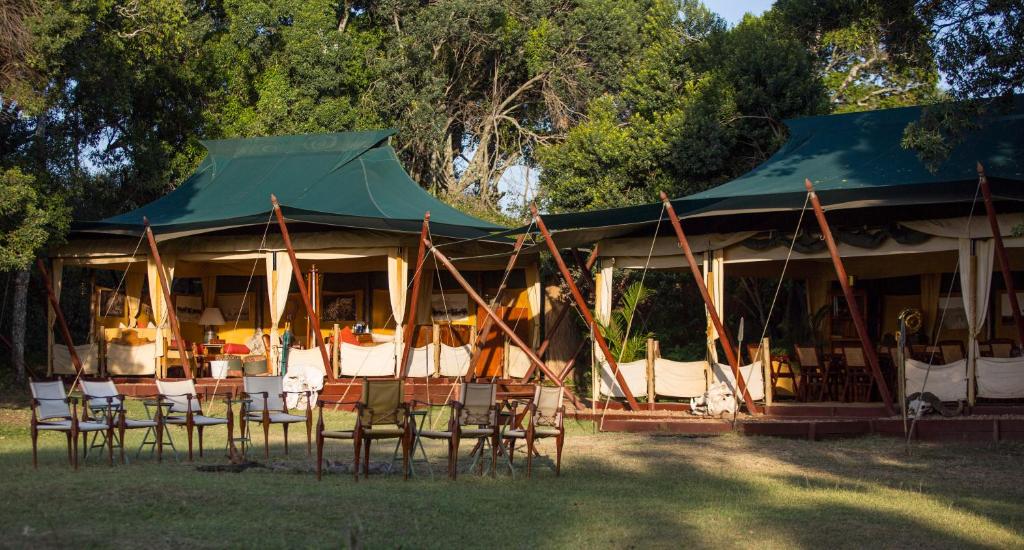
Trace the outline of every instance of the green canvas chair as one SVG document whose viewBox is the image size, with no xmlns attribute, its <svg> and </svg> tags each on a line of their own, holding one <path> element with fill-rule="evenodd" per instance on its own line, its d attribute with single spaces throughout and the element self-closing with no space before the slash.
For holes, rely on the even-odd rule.
<svg viewBox="0 0 1024 550">
<path fill-rule="evenodd" d="M 452 402 L 452 422 L 450 429 L 452 436 L 449 461 L 451 478 L 456 479 L 457 473 L 459 446 L 462 439 L 475 439 L 477 443 L 473 466 L 479 464 L 482 471 L 482 455 L 486 445 L 490 443 L 491 453 L 491 475 L 495 474 L 499 441 L 499 435 L 497 395 L 497 385 L 488 383 L 465 383 L 461 385 L 459 400 Z"/>
<path fill-rule="evenodd" d="M 560 387 L 549 387 L 536 385 L 533 399 L 528 408 L 529 424 L 524 428 L 517 428 L 506 431 L 503 437 L 509 442 L 510 461 L 517 440 L 522 439 L 527 442 L 527 476 L 532 478 L 532 460 L 536 450 L 536 439 L 555 437 L 556 447 L 555 474 L 560 476 L 560 467 L 564 437 L 563 417 L 565 408 L 562 403 L 564 394 L 564 389 Z"/>
<path fill-rule="evenodd" d="M 289 392 L 284 391 L 282 376 L 244 376 L 243 381 L 243 394 L 249 401 L 245 406 L 243 417 L 245 422 L 261 424 L 264 432 L 264 456 L 269 459 L 269 432 L 271 424 L 281 424 L 284 436 L 284 452 L 288 455 L 288 428 L 290 424 L 305 422 L 307 439 L 307 455 L 311 454 L 312 426 L 311 391 Z M 306 396 L 306 409 L 303 415 L 291 414 L 288 409 L 286 396 L 290 394 Z"/>
<path fill-rule="evenodd" d="M 404 382 L 400 380 L 371 380 L 364 377 L 362 387 L 362 395 L 356 405 L 357 419 L 354 431 L 355 463 L 354 476 L 358 480 L 360 446 L 363 446 L 363 477 L 368 477 L 371 442 L 375 440 L 396 439 L 401 441 L 403 460 L 403 477 L 408 480 L 409 455 L 412 432 L 409 420 L 409 404 L 404 401 Z"/>
<path fill-rule="evenodd" d="M 78 470 L 78 433 L 82 434 L 83 447 L 89 432 L 106 432 L 109 451 L 109 463 L 113 463 L 112 441 L 113 437 L 113 428 L 110 423 L 79 420 L 77 412 L 77 399 L 67 396 L 62 382 L 58 380 L 52 381 L 30 381 L 32 400 L 31 434 L 32 444 L 33 467 L 38 468 L 37 447 L 39 433 L 45 431 L 66 433 L 67 439 L 69 465 Z"/>
</svg>

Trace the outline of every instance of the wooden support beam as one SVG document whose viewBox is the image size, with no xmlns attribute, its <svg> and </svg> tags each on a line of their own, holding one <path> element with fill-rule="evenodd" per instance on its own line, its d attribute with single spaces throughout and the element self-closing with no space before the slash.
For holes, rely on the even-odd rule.
<svg viewBox="0 0 1024 550">
<path fill-rule="evenodd" d="M 805 179 L 805 183 L 819 226 L 833 262 L 839 283 L 842 289 L 865 355 L 867 359 L 885 406 L 887 413 L 891 415 L 895 415 L 892 398 L 879 366 L 876 350 L 868 333 L 866 324 L 849 283 L 849 279 L 831 232 L 830 228 L 819 200 L 809 179 Z"/>
<path fill-rule="evenodd" d="M 480 368 L 483 361 L 482 346 L 489 336 L 493 323 L 492 319 L 489 315 L 484 321 L 481 327 L 477 338 L 472 348 L 471 359 L 470 364 L 474 366 L 471 369 L 470 374 L 475 378 L 476 369 Z M 518 237 L 515 243 L 513 253 L 509 259 L 504 273 L 508 275 L 514 268 L 526 238 L 527 234 L 524 233 Z M 500 283 L 494 298 L 491 305 L 500 305 L 500 297 L 507 284 L 507 275 Z"/>
<path fill-rule="evenodd" d="M 180 327 L 172 299 L 170 289 L 154 235 L 148 220 L 144 216 L 143 221 L 147 238 L 152 256 L 156 265 L 159 280 L 164 299 L 164 305 L 167 309 L 168 320 L 179 352 L 180 361 L 184 371 L 186 378 L 194 378 L 189 357 L 189 352 L 181 335 Z"/>
<path fill-rule="evenodd" d="M 407 312 L 403 329 L 403 348 L 398 369 L 399 377 L 404 380 L 407 376 L 409 360 L 415 334 L 417 307 L 421 287 L 426 249 L 425 244 L 429 234 L 429 223 L 430 215 L 429 211 L 424 214 L 413 277 L 411 296 L 407 300 Z"/>
<path fill-rule="evenodd" d="M 592 330 L 593 336 L 606 359 L 626 399 L 629 410 L 639 410 L 639 405 L 621 373 L 616 359 L 611 352 L 582 294 L 573 279 L 562 257 L 558 248 L 539 213 L 535 205 L 531 205 L 531 212 L 538 227 L 542 234 L 563 278 L 566 282 L 575 301 L 588 326 Z M 594 384 L 599 383 L 595 379 Z"/>
<path fill-rule="evenodd" d="M 515 344 L 520 347 L 529 358 L 531 362 L 535 365 L 568 394 L 573 403 L 578 406 L 582 405 L 579 399 L 571 389 L 564 386 L 563 381 L 549 369 L 531 348 L 493 311 L 488 307 L 486 303 L 465 279 L 459 271 L 445 255 L 425 240 L 426 245 L 431 253 L 440 261 L 473 302 L 484 309 L 495 325 Z"/>
<path fill-rule="evenodd" d="M 318 346 L 320 350 L 325 371 L 331 381 L 336 379 L 321 331 L 320 322 L 312 306 L 309 293 L 291 241 L 289 233 L 277 198 L 272 193 L 271 198 L 272 207 L 282 234 L 282 238 L 292 264 L 294 278 L 298 286 L 305 310 L 314 327 L 314 335 Z"/>
<path fill-rule="evenodd" d="M 83 366 L 73 343 L 67 323 L 60 306 L 58 298 L 52 286 L 51 277 L 42 259 L 37 259 L 37 266 L 43 279 L 45 288 L 47 292 L 50 305 L 54 310 L 56 319 L 69 352 L 76 374 L 80 374 L 83 370 Z"/>
<path fill-rule="evenodd" d="M 1011 308 L 1014 321 L 1018 334 L 1018 342 L 1024 346 L 1024 323 L 1010 266 L 1008 255 L 1005 248 L 992 199 L 990 187 L 982 164 L 978 162 L 976 167 L 979 179 L 979 184 L 984 201 L 989 222 L 993 236 L 996 252 Z"/>
<path fill-rule="evenodd" d="M 566 305 L 559 313 L 548 328 L 544 339 L 538 348 L 537 353 L 542 359 L 546 359 L 546 354 L 553 340 L 554 336 L 571 309 L 571 306 Z M 589 273 L 598 258 L 599 248 L 596 244 L 583 267 L 584 271 Z M 528 381 L 535 373 L 535 369 L 532 363 L 530 367 L 521 379 L 524 382 Z M 576 355 L 581 351 L 577 350 L 568 363 L 566 368 L 570 368 L 574 364 Z M 566 376 L 567 372 L 564 369 L 561 378 Z M 584 298 L 588 297 L 586 292 L 584 292 Z"/>
<path fill-rule="evenodd" d="M 700 268 L 697 264 L 679 219 L 666 193 L 661 192 L 661 198 L 677 237 L 678 242 L 683 251 L 690 268 L 696 284 L 704 302 L 709 316 L 721 340 L 722 346 L 735 378 L 738 389 L 749 412 L 759 414 L 760 410 L 753 401 L 748 390 L 746 382 L 743 378 L 739 369 L 739 358 L 738 351 L 734 346 L 730 335 L 719 315 L 705 283 L 703 275 Z"/>
</svg>

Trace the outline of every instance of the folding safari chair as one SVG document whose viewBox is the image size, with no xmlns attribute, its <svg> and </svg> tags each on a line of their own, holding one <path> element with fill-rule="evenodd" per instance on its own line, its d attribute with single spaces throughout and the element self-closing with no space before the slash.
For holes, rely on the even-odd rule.
<svg viewBox="0 0 1024 550">
<path fill-rule="evenodd" d="M 311 402 L 312 392 L 307 391 L 297 392 L 284 392 L 283 376 L 247 376 L 243 378 L 244 395 L 250 401 L 245 405 L 244 422 L 262 424 L 264 435 L 264 456 L 269 459 L 269 432 L 271 424 L 281 424 L 284 436 L 284 452 L 288 455 L 288 426 L 293 423 L 306 422 L 307 454 L 311 454 L 312 438 L 312 415 Z M 286 398 L 287 394 L 302 395 L 306 396 L 306 409 L 304 415 L 296 415 L 289 412 Z"/>
<path fill-rule="evenodd" d="M 409 454 L 412 432 L 409 420 L 409 405 L 404 402 L 403 392 L 404 380 L 371 380 L 364 377 L 362 387 L 362 394 L 356 406 L 357 410 L 356 426 L 353 432 L 355 450 L 354 475 L 358 481 L 360 453 L 361 445 L 365 454 L 363 461 L 363 477 L 368 477 L 371 442 L 375 440 L 399 439 L 402 445 L 403 463 L 403 477 L 408 480 L 408 468 Z"/>
<path fill-rule="evenodd" d="M 126 463 L 124 440 L 125 430 L 136 429 L 156 430 L 158 421 L 151 419 L 135 419 L 126 417 L 125 396 L 118 391 L 112 380 L 105 380 L 81 380 L 80 384 L 90 416 L 102 415 L 103 422 L 112 423 L 117 429 L 114 441 L 109 443 L 120 448 L 121 464 Z M 98 432 L 93 438 L 93 444 L 88 448 L 94 448 L 97 437 L 102 432 Z M 135 456 L 141 452 L 141 444 Z M 101 421 L 98 417 L 92 421 Z"/>
<path fill-rule="evenodd" d="M 29 381 L 32 397 L 32 414 L 30 427 L 32 444 L 33 467 L 38 468 L 37 448 L 39 432 L 44 431 L 62 432 L 66 434 L 69 464 L 76 470 L 78 469 L 78 434 L 82 433 L 82 443 L 85 447 L 88 432 L 104 431 L 107 435 L 109 464 L 113 463 L 112 441 L 113 437 L 113 427 L 112 423 L 79 420 L 77 409 L 78 399 L 66 396 L 62 381 Z"/>
<path fill-rule="evenodd" d="M 533 399 L 528 407 L 529 421 L 525 428 L 516 428 L 505 431 L 503 438 L 509 441 L 509 460 L 512 461 L 516 441 L 523 438 L 527 443 L 527 476 L 532 478 L 532 463 L 533 457 L 536 452 L 536 440 L 544 438 L 555 438 L 556 450 L 555 470 L 556 476 L 560 475 L 560 468 L 564 438 L 564 431 L 563 418 L 565 409 L 563 405 L 564 388 L 543 386 L 538 384 L 535 388 Z"/>
<path fill-rule="evenodd" d="M 823 400 L 828 391 L 829 368 L 827 364 L 823 362 L 815 346 L 803 346 L 797 345 L 794 349 L 800 364 L 800 380 L 799 390 L 801 400 L 806 402 L 813 399 L 815 392 L 818 401 Z"/>
<path fill-rule="evenodd" d="M 197 430 L 199 442 L 199 455 L 203 456 L 203 433 L 205 427 L 220 425 L 228 425 L 228 419 L 203 415 L 201 405 L 193 380 L 165 380 L 157 379 L 158 398 L 157 417 L 157 449 L 158 461 L 162 460 L 162 442 L 163 430 L 166 425 L 177 425 L 186 427 L 188 442 L 188 460 L 193 461 L 193 429 Z M 168 412 L 164 415 L 163 408 L 165 404 L 169 406 Z"/>
<path fill-rule="evenodd" d="M 451 444 L 450 451 L 450 473 L 452 480 L 457 477 L 459 447 L 462 439 L 473 439 L 477 442 L 471 455 L 473 459 L 466 472 L 479 465 L 482 473 L 482 456 L 488 445 L 491 450 L 491 476 L 495 475 L 499 445 L 499 432 L 497 394 L 497 385 L 492 383 L 463 383 L 460 388 L 459 400 L 452 402 Z"/>
</svg>

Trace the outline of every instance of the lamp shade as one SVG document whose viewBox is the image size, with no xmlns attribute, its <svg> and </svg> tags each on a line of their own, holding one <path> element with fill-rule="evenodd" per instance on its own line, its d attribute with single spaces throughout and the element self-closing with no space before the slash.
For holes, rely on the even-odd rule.
<svg viewBox="0 0 1024 550">
<path fill-rule="evenodd" d="M 207 326 L 217 326 L 225 324 L 225 320 L 221 311 L 218 307 L 206 307 L 203 311 L 199 319 L 199 324 Z"/>
</svg>

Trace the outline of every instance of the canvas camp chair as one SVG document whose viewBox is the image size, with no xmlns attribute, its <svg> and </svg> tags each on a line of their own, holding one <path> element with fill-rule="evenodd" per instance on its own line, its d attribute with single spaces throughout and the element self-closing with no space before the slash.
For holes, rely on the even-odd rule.
<svg viewBox="0 0 1024 550">
<path fill-rule="evenodd" d="M 271 424 L 281 424 L 284 436 L 284 452 L 288 455 L 288 426 L 294 423 L 305 422 L 307 439 L 307 455 L 311 454 L 312 440 L 312 411 L 310 403 L 312 396 L 311 391 L 287 392 L 284 389 L 282 376 L 244 376 L 243 381 L 244 396 L 250 401 L 246 404 L 243 416 L 245 422 L 262 424 L 264 434 L 264 456 L 269 459 L 269 432 Z M 287 394 L 302 395 L 306 397 L 306 409 L 304 415 L 296 415 L 289 412 L 286 398 Z"/>
<path fill-rule="evenodd" d="M 165 425 L 177 425 L 186 427 L 188 442 L 188 461 L 193 460 L 193 429 L 198 430 L 199 454 L 203 457 L 203 439 L 204 427 L 229 424 L 227 419 L 203 415 L 200 401 L 193 380 L 165 380 L 157 379 L 158 398 L 157 417 L 157 451 L 158 461 L 162 460 L 162 436 Z M 168 407 L 166 415 L 164 411 L 164 406 Z"/>
<path fill-rule="evenodd" d="M 113 381 L 106 379 L 104 380 L 81 380 L 80 384 L 87 408 L 93 421 L 101 421 L 94 415 L 102 415 L 102 421 L 111 424 L 117 428 L 115 443 L 120 449 L 120 458 L 122 464 L 126 463 L 124 443 L 125 430 L 136 429 L 157 430 L 157 420 L 147 419 L 135 419 L 126 417 L 125 396 L 118 391 Z"/>
<path fill-rule="evenodd" d="M 843 346 L 842 352 L 844 371 L 843 385 L 840 394 L 844 400 L 856 402 L 869 401 L 874 381 L 862 347 L 857 346 Z"/>
<path fill-rule="evenodd" d="M 323 458 L 325 443 L 327 439 L 335 440 L 350 441 L 354 443 L 354 459 L 353 470 L 358 472 L 359 456 L 359 447 L 358 442 L 355 437 L 355 429 L 339 430 L 326 430 L 323 414 L 323 409 L 325 405 L 330 404 L 337 406 L 346 405 L 355 405 L 359 402 L 353 401 L 348 402 L 333 400 L 326 400 L 321 398 L 317 400 L 318 417 L 315 431 L 316 435 L 317 457 L 317 481 L 322 479 Z"/>
<path fill-rule="evenodd" d="M 76 471 L 78 467 L 78 434 L 81 433 L 84 447 L 88 432 L 106 432 L 109 452 L 109 464 L 113 464 L 113 453 L 112 448 L 113 428 L 111 424 L 78 419 L 77 399 L 66 395 L 63 383 L 57 379 L 53 381 L 30 381 L 32 400 L 31 434 L 32 444 L 33 468 L 38 468 L 37 448 L 39 432 L 44 431 L 64 432 L 67 437 L 68 457 L 69 463 Z"/>
<path fill-rule="evenodd" d="M 811 400 L 816 396 L 818 401 L 823 401 L 828 389 L 828 365 L 823 362 L 816 347 L 796 345 L 794 350 L 800 364 L 800 383 L 798 387 L 800 399 L 805 402 Z"/>
<path fill-rule="evenodd" d="M 1002 338 L 998 338 L 979 343 L 983 357 L 986 356 L 986 348 L 987 350 L 987 356 L 997 358 L 1011 358 L 1014 354 L 1015 344 L 1012 339 Z"/>
<path fill-rule="evenodd" d="M 544 386 L 537 384 L 535 389 L 533 398 L 528 408 L 529 422 L 524 429 L 519 427 L 505 431 L 503 438 L 509 440 L 509 458 L 512 462 L 516 440 L 523 439 L 527 444 L 527 477 L 532 477 L 532 463 L 533 457 L 536 453 L 536 439 L 555 437 L 556 449 L 555 471 L 556 476 L 560 475 L 560 468 L 564 436 L 563 418 L 565 409 L 563 405 L 564 388 Z"/>
<path fill-rule="evenodd" d="M 409 419 L 409 405 L 403 401 L 404 381 L 399 379 L 385 380 L 371 380 L 364 377 L 362 385 L 362 395 L 356 404 L 357 418 L 353 436 L 356 453 L 354 474 L 357 481 L 359 472 L 360 447 L 363 446 L 363 477 L 368 477 L 371 442 L 375 440 L 394 439 L 400 440 L 402 446 L 403 466 L 403 478 L 408 479 L 409 450 L 411 439 L 411 429 Z"/>
<path fill-rule="evenodd" d="M 485 448 L 489 443 L 491 450 L 491 475 L 495 475 L 499 442 L 499 434 L 497 394 L 497 385 L 490 383 L 463 383 L 460 388 L 459 399 L 452 402 L 452 421 L 450 425 L 451 441 L 449 462 L 451 479 L 455 479 L 457 475 L 459 446 L 462 439 L 474 439 L 477 443 L 472 454 L 473 460 L 469 470 L 479 464 L 482 472 L 482 456 Z"/>
</svg>

